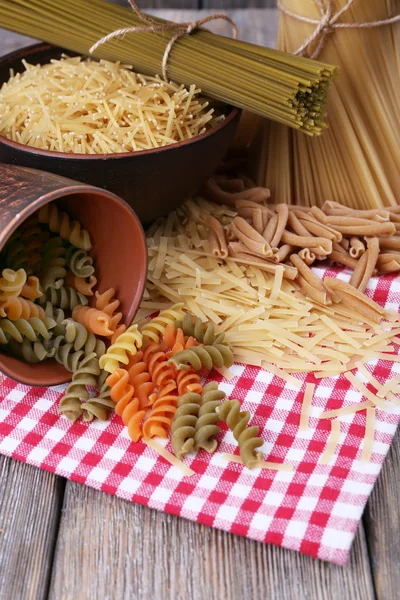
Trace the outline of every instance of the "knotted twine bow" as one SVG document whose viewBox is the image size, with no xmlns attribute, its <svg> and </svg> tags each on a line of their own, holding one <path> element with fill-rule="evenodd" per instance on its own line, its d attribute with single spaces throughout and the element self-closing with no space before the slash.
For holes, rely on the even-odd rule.
<svg viewBox="0 0 400 600">
<path fill-rule="evenodd" d="M 345 6 L 335 13 L 333 11 L 333 0 L 327 0 L 326 7 L 322 0 L 316 0 L 321 13 L 321 20 L 313 19 L 294 13 L 283 6 L 281 2 L 278 2 L 278 8 L 285 14 L 299 21 L 316 25 L 316 29 L 294 53 L 296 55 L 307 55 L 306 51 L 311 44 L 319 37 L 318 43 L 313 53 L 308 57 L 313 58 L 318 57 L 325 44 L 327 36 L 336 29 L 350 29 L 373 28 L 393 24 L 400 21 L 400 14 L 387 19 L 360 23 L 337 23 L 338 19 L 350 8 L 354 0 L 348 0 Z"/>
<path fill-rule="evenodd" d="M 237 36 L 237 27 L 233 20 L 227 15 L 223 13 L 216 13 L 200 19 L 182 23 L 159 23 L 152 17 L 143 13 L 139 8 L 134 0 L 128 0 L 129 4 L 144 25 L 121 28 L 110 33 L 99 40 L 89 49 L 90 55 L 102 45 L 115 38 L 122 37 L 129 33 L 147 32 L 152 33 L 169 33 L 173 34 L 165 49 L 161 65 L 162 69 L 162 74 L 164 81 L 168 81 L 167 65 L 170 53 L 176 41 L 198 29 L 201 29 L 206 24 L 214 20 L 226 20 L 232 27 L 232 36 L 235 40 Z"/>
</svg>

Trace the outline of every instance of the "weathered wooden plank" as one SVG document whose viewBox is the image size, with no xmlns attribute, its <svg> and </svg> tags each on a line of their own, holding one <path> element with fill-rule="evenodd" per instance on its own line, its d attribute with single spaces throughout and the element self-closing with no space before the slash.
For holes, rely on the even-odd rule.
<svg viewBox="0 0 400 600">
<path fill-rule="evenodd" d="M 39 600 L 46 598 L 48 587 L 65 483 L 61 478 L 31 466 L 0 456 L 0 598 L 6 600 Z"/>
<path fill-rule="evenodd" d="M 399 541 L 400 525 L 400 437 L 397 436 L 392 446 L 381 473 L 370 498 L 364 517 L 365 528 L 376 592 L 378 600 L 392 600 L 400 598 L 400 545 Z"/>
<path fill-rule="evenodd" d="M 49 600 L 64 598 L 100 600 L 117 598 L 121 600 L 211 600 L 248 598 L 252 600 L 337 600 L 373 600 L 374 595 L 363 530 L 360 526 L 348 566 L 344 568 L 313 559 L 304 555 L 246 539 L 144 508 L 68 481 L 56 550 Z"/>
<path fill-rule="evenodd" d="M 203 8 L 212 8 L 219 11 L 224 10 L 230 11 L 233 9 L 244 9 L 260 8 L 265 9 L 276 8 L 277 4 L 277 0 L 198 0 L 201 2 L 200 7 Z"/>
<path fill-rule="evenodd" d="M 195 9 L 199 8 L 198 0 L 140 0 L 138 3 L 142 10 L 147 10 L 150 8 L 167 9 Z M 128 4 L 127 0 L 108 0 L 112 2 L 123 6 L 127 6 Z"/>
</svg>

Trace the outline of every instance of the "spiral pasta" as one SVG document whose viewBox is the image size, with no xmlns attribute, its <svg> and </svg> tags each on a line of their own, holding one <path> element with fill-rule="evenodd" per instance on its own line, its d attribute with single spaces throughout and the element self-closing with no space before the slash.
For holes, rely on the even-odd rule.
<svg viewBox="0 0 400 600">
<path fill-rule="evenodd" d="M 202 390 L 202 386 L 200 383 L 200 376 L 195 372 L 193 368 L 189 368 L 188 370 L 183 370 L 177 371 L 176 376 L 175 375 L 179 396 L 190 392 L 201 394 Z"/>
<path fill-rule="evenodd" d="M 67 214 L 68 213 L 60 212 L 54 202 L 41 207 L 38 214 L 38 219 L 40 223 L 48 224 L 50 231 L 54 233 L 58 233 L 62 239 L 67 240 L 74 246 L 83 250 L 91 250 L 91 243 L 89 233 L 76 221 L 72 222 Z"/>
<path fill-rule="evenodd" d="M 46 348 L 41 341 L 34 342 L 30 342 L 26 337 L 21 344 L 21 350 L 22 356 L 26 362 L 31 363 L 37 363 L 42 361 L 48 358 L 52 358 L 55 354 L 55 350 Z"/>
<path fill-rule="evenodd" d="M 44 245 L 42 249 L 41 271 L 42 271 L 40 279 L 42 287 L 45 291 L 50 288 L 54 287 L 58 289 L 64 284 L 64 279 L 67 272 L 65 268 L 66 262 L 65 256 L 66 252 L 66 249 L 63 245 L 63 240 L 59 237 L 51 237 Z"/>
<path fill-rule="evenodd" d="M 109 413 L 114 409 L 114 403 L 110 396 L 110 389 L 107 385 L 99 394 L 83 403 L 81 407 L 84 421 L 87 422 L 91 422 L 95 418 L 104 421 L 109 417 Z"/>
<path fill-rule="evenodd" d="M 51 334 L 50 330 L 57 324 L 54 320 L 47 317 L 40 319 L 37 317 L 33 317 L 28 319 L 17 319 L 14 321 L 7 319 L 0 319 L 0 328 L 4 334 L 9 334 L 9 337 L 5 336 L 7 340 L 10 337 L 14 339 L 18 342 L 22 343 L 24 337 L 33 342 L 39 341 L 38 339 L 38 335 L 46 340 L 51 338 Z M 6 343 L 8 342 L 3 342 L 4 336 L 0 336 L 1 343 Z"/>
<path fill-rule="evenodd" d="M 233 353 L 229 346 L 222 344 L 216 344 L 212 346 L 195 346 L 189 349 L 181 351 L 173 356 L 168 362 L 174 364 L 179 370 L 184 369 L 188 369 L 190 364 L 195 370 L 199 370 L 204 367 L 209 370 L 214 366 L 218 368 L 229 367 L 234 363 Z"/>
<path fill-rule="evenodd" d="M 176 411 L 179 397 L 170 393 L 171 390 L 168 384 L 165 388 L 160 390 L 157 398 L 153 404 L 149 415 L 143 425 L 143 437 L 148 439 L 155 436 L 164 438 L 167 437 L 167 431 L 171 426 L 173 417 Z"/>
<path fill-rule="evenodd" d="M 201 397 L 199 394 L 190 392 L 179 397 L 177 409 L 174 415 L 171 430 L 171 443 L 174 454 L 181 460 L 194 446 L 196 429 L 196 425 L 200 408 Z"/>
<path fill-rule="evenodd" d="M 88 299 L 82 294 L 69 287 L 62 286 L 59 289 L 51 288 L 47 290 L 46 294 L 39 298 L 39 303 L 43 305 L 48 301 L 53 305 L 59 307 L 64 310 L 73 310 L 78 304 L 87 305 Z"/>
<path fill-rule="evenodd" d="M 53 340 L 49 340 L 49 347 L 55 350 L 54 358 L 61 364 L 69 371 L 75 373 L 79 367 L 80 361 L 84 358 L 85 354 L 83 350 L 74 351 L 73 344 L 65 342 L 64 336 L 58 336 Z"/>
<path fill-rule="evenodd" d="M 119 367 L 119 362 L 126 365 L 129 363 L 129 359 L 128 355 L 134 356 L 142 345 L 142 336 L 138 329 L 137 325 L 132 325 L 123 333 L 117 338 L 116 342 L 109 347 L 105 355 L 100 358 L 100 367 L 111 374 L 115 369 Z"/>
<path fill-rule="evenodd" d="M 151 377 L 148 371 L 147 364 L 143 360 L 143 352 L 139 350 L 134 357 L 131 357 L 128 365 L 129 383 L 135 388 L 135 394 L 139 401 L 140 408 L 146 408 L 152 405 L 155 398 L 153 394 L 156 386 L 151 380 Z"/>
<path fill-rule="evenodd" d="M 151 343 L 145 350 L 143 354 L 143 360 L 146 364 L 152 381 L 159 389 L 167 385 L 172 384 L 176 387 L 173 368 L 168 365 L 168 360 L 161 344 Z"/>
<path fill-rule="evenodd" d="M 71 270 L 66 274 L 65 282 L 68 286 L 72 287 L 84 295 L 89 297 L 94 295 L 93 288 L 97 283 L 97 279 L 93 274 L 87 278 L 79 277 L 73 274 Z"/>
<path fill-rule="evenodd" d="M 98 360 L 94 353 L 91 353 L 82 359 L 78 367 L 74 372 L 71 383 L 67 387 L 65 395 L 61 399 L 59 407 L 59 412 L 65 415 L 72 422 L 76 421 L 82 413 L 82 408 L 81 399 L 89 400 L 90 396 L 87 386 L 95 386 L 100 372 Z"/>
<path fill-rule="evenodd" d="M 159 342 L 159 338 L 164 335 L 167 325 L 176 321 L 176 320 L 183 319 L 184 313 L 182 309 L 184 303 L 179 303 L 172 306 L 171 308 L 161 311 L 158 316 L 154 318 L 143 326 L 141 331 L 143 336 L 143 343 L 146 345 L 152 342 L 157 343 Z"/>
<path fill-rule="evenodd" d="M 28 319 L 31 317 L 38 317 L 43 319 L 46 315 L 44 309 L 40 306 L 19 296 L 11 296 L 5 301 L 0 304 L 0 317 L 6 317 L 12 321 L 19 319 Z"/>
<path fill-rule="evenodd" d="M 72 318 L 76 321 L 83 324 L 89 332 L 99 335 L 109 337 L 114 333 L 110 328 L 110 317 L 104 312 L 94 308 L 91 308 L 87 306 L 78 305 L 74 307 L 72 314 Z"/>
<path fill-rule="evenodd" d="M 186 314 L 182 321 L 177 321 L 175 324 L 176 329 L 181 328 L 186 336 L 192 336 L 199 342 L 205 345 L 224 344 L 225 335 L 223 332 L 216 335 L 213 323 L 203 323 L 200 318 L 194 319 L 190 314 Z"/>
<path fill-rule="evenodd" d="M 35 276 L 29 276 L 26 281 L 22 288 L 21 292 L 21 296 L 30 300 L 34 300 L 40 298 L 43 294 L 40 288 L 40 284 L 39 279 Z"/>
<path fill-rule="evenodd" d="M 225 399 L 226 395 L 223 391 L 218 389 L 218 384 L 215 382 L 210 382 L 204 387 L 201 400 L 201 406 L 198 414 L 198 418 L 195 425 L 195 447 L 198 449 L 202 448 L 209 453 L 213 453 L 216 449 L 218 444 L 215 437 L 220 432 L 220 428 L 215 424 L 222 418 L 217 413 L 217 409 L 221 404 L 221 400 Z"/>
<path fill-rule="evenodd" d="M 96 357 L 99 358 L 106 352 L 106 347 L 104 342 L 96 338 L 95 335 L 87 330 L 84 325 L 70 318 L 62 320 L 62 323 L 65 327 L 65 340 L 69 343 L 73 343 L 74 352 L 83 349 L 85 354 L 95 353 Z"/>
<path fill-rule="evenodd" d="M 86 251 L 80 249 L 76 249 L 73 245 L 67 251 L 65 256 L 67 265 L 71 271 L 75 276 L 84 278 L 89 277 L 94 274 L 93 260 Z"/>
<path fill-rule="evenodd" d="M 197 344 L 196 340 L 192 337 L 190 337 L 186 340 L 183 330 L 180 328 L 176 328 L 175 324 L 169 324 L 167 325 L 164 336 L 164 341 L 167 347 L 172 349 L 169 354 L 171 356 L 181 351 L 192 347 Z"/>
<path fill-rule="evenodd" d="M 2 253 L 4 256 L 4 263 L 11 269 L 16 270 L 23 268 L 28 275 L 39 269 L 41 260 L 41 255 L 40 251 L 43 245 L 47 240 L 49 236 L 48 232 L 43 232 L 39 226 L 35 223 L 23 231 L 17 230 L 7 243 Z"/>
<path fill-rule="evenodd" d="M 247 411 L 241 411 L 241 406 L 239 400 L 229 400 L 222 403 L 215 409 L 220 420 L 225 421 L 229 428 L 233 432 L 234 438 L 238 441 L 240 454 L 243 464 L 249 468 L 256 466 L 259 461 L 263 459 L 263 454 L 255 450 L 263 445 L 263 440 L 258 437 L 259 427 L 255 426 L 248 427 L 247 425 L 250 419 L 250 413 Z"/>
<path fill-rule="evenodd" d="M 9 268 L 5 268 L 2 272 L 2 276 L 0 279 L 0 301 L 5 301 L 11 296 L 19 296 L 25 283 L 27 279 L 26 273 L 23 269 L 19 269 L 15 271 Z"/>
<path fill-rule="evenodd" d="M 115 404 L 115 412 L 121 417 L 124 424 L 127 428 L 130 438 L 136 443 L 142 435 L 141 423 L 145 416 L 145 411 L 139 409 L 139 399 L 133 397 L 134 393 L 134 388 L 129 382 L 129 376 L 126 370 L 121 368 L 116 368 L 106 381 L 110 388 L 110 395 Z"/>
<path fill-rule="evenodd" d="M 115 288 L 108 288 L 104 293 L 95 292 L 96 300 L 96 308 L 104 312 L 111 317 L 110 328 L 114 331 L 114 335 L 112 337 L 112 343 L 114 343 L 120 334 L 126 331 L 126 325 L 119 323 L 123 317 L 122 312 L 116 312 L 121 302 L 113 296 L 115 296 Z"/>
<path fill-rule="evenodd" d="M 64 311 L 60 308 L 54 307 L 50 302 L 46 302 L 44 311 L 46 317 L 53 319 L 56 323 L 55 327 L 52 330 L 53 335 L 56 336 L 65 335 L 65 325 L 62 324 L 65 318 Z"/>
</svg>

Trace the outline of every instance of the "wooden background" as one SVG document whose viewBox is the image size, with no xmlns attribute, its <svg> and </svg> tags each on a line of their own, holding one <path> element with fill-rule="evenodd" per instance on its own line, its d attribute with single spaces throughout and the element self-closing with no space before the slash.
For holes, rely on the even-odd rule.
<svg viewBox="0 0 400 600">
<path fill-rule="evenodd" d="M 0 455 L 0 600 L 400 600 L 400 440 L 396 437 L 360 523 L 347 567 L 340 567 L 291 551 L 236 536 L 124 501 Z M 240 37 L 260 44 L 273 45 L 277 27 L 277 10 L 230 10 L 238 25 Z M 0 56 L 31 41 L 0 29 Z M 205 15 L 194 11 L 169 11 L 156 14 L 172 20 L 186 21 Z"/>
</svg>

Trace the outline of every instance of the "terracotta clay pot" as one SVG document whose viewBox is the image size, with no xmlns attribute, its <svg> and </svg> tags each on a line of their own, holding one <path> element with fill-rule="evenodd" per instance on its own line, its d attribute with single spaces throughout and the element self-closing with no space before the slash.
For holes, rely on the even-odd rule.
<svg viewBox="0 0 400 600">
<path fill-rule="evenodd" d="M 198 192 L 204 182 L 215 170 L 229 148 L 239 122 L 241 111 L 235 108 L 226 107 L 226 119 L 214 128 L 199 136 L 164 147 L 130 153 L 94 155 L 71 154 L 41 150 L 17 143 L 0 136 L 0 162 L 25 166 L 51 172 L 112 191 L 124 199 L 135 211 L 143 223 L 148 223 L 180 206 L 184 200 Z M 45 44 L 38 44 L 17 51 L 0 59 L 0 86 L 9 79 L 10 68 L 17 72 L 23 71 L 22 59 L 33 64 L 44 64 L 55 58 L 60 58 L 63 51 L 71 56 L 73 53 Z"/>
<path fill-rule="evenodd" d="M 128 326 L 133 319 L 142 298 L 147 274 L 147 251 L 144 233 L 138 218 L 132 209 L 122 200 L 112 193 L 99 188 L 79 183 L 60 176 L 31 169 L 0 164 L 0 252 L 12 234 L 23 222 L 43 205 L 56 200 L 58 207 L 80 222 L 89 231 L 92 242 L 91 256 L 94 258 L 99 292 L 105 291 L 108 287 L 114 287 L 121 304 L 120 309 L 124 316 L 124 321 Z M 33 365 L 0 353 L 0 370 L 10 377 L 24 384 L 51 386 L 71 380 L 71 374 L 53 359 Z"/>
</svg>

